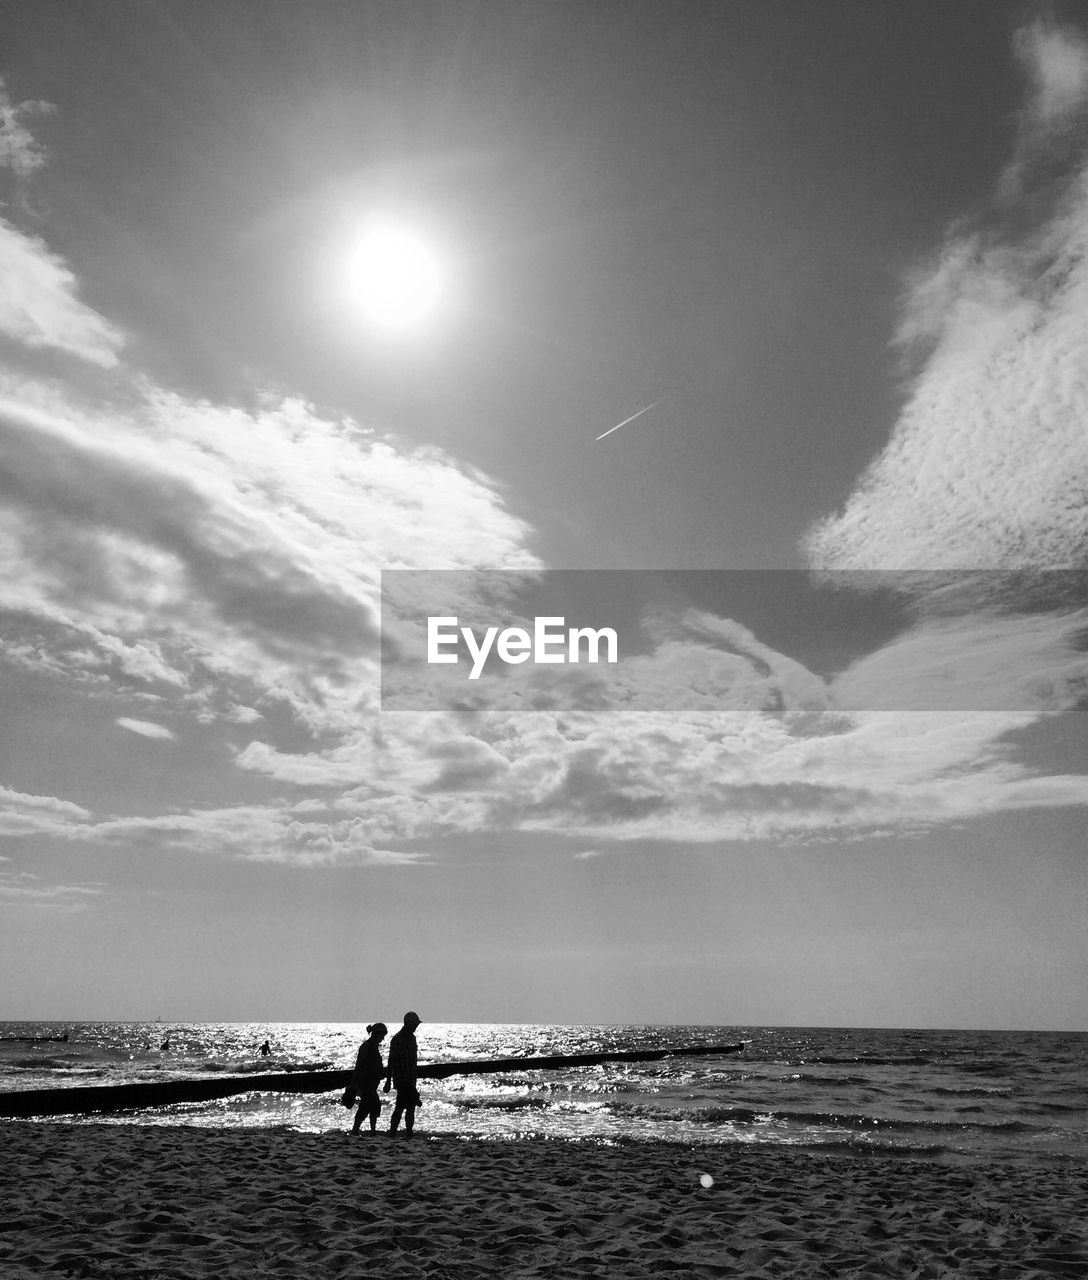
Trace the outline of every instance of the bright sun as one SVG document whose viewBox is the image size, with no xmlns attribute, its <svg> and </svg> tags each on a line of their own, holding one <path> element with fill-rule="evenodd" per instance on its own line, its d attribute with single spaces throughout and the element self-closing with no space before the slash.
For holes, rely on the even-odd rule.
<svg viewBox="0 0 1088 1280">
<path fill-rule="evenodd" d="M 408 230 L 394 226 L 373 227 L 364 236 L 355 255 L 351 281 L 352 290 L 370 321 L 382 327 L 396 329 L 410 328 L 418 324 L 432 311 L 440 296 L 442 287 L 442 272 L 438 259 L 428 245 Z"/>
</svg>

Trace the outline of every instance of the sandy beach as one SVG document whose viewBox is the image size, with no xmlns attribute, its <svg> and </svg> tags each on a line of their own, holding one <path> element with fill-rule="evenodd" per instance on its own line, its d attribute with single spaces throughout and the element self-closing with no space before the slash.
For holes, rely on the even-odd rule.
<svg viewBox="0 0 1088 1280">
<path fill-rule="evenodd" d="M 607 1146 L 536 1140 L 481 1142 L 447 1137 L 371 1135 L 12 1122 L 3 1126 L 0 1175 L 0 1271 L 6 1280 L 52 1275 L 137 1280 L 201 1277 L 391 1277 L 472 1280 L 577 1276 L 648 1277 L 667 1272 L 684 1277 L 986 1277 L 991 1280 L 1086 1274 L 1088 1233 L 1081 1210 L 1088 1197 L 1088 1171 L 1083 1168 L 969 1167 L 886 1159 L 831 1159 L 779 1149 L 634 1143 Z"/>
</svg>

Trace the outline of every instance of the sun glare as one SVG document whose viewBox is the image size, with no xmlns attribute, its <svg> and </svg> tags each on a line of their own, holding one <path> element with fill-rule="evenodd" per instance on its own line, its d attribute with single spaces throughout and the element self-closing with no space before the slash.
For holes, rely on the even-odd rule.
<svg viewBox="0 0 1088 1280">
<path fill-rule="evenodd" d="M 366 316 L 378 326 L 393 329 L 409 328 L 423 321 L 434 308 L 441 293 L 442 273 L 438 259 L 428 245 L 408 230 L 393 226 L 382 226 L 368 230 L 358 248 L 352 268 L 351 287 Z"/>
</svg>

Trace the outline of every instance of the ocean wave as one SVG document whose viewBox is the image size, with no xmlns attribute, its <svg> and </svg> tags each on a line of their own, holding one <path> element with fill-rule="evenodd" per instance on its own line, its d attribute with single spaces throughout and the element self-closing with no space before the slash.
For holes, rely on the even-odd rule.
<svg viewBox="0 0 1088 1280">
<path fill-rule="evenodd" d="M 70 1071 L 78 1068 L 80 1059 L 70 1055 L 64 1056 L 47 1056 L 37 1055 L 32 1057 L 9 1059 L 3 1063 L 3 1069 L 50 1069 L 62 1071 Z"/>
<path fill-rule="evenodd" d="M 1013 1120 L 994 1123 L 974 1122 L 953 1122 L 937 1119 L 909 1119 L 878 1116 L 862 1113 L 828 1113 L 804 1111 L 777 1110 L 756 1113 L 757 1120 L 771 1120 L 813 1127 L 830 1127 L 860 1129 L 875 1129 L 903 1132 L 919 1131 L 932 1133 L 947 1130 L 961 1131 L 967 1129 L 993 1134 L 1027 1132 L 1034 1126 Z M 727 1120 L 732 1109 L 707 1108 L 705 1118 L 710 1122 L 717 1122 L 716 1112 L 723 1111 Z"/>
<path fill-rule="evenodd" d="M 904 1119 L 860 1113 L 845 1113 L 728 1106 L 712 1106 L 685 1110 L 681 1109 L 671 1110 L 653 1106 L 628 1106 L 624 1104 L 614 1104 L 608 1108 L 616 1116 L 660 1122 L 692 1122 L 709 1125 L 759 1125 L 777 1122 L 809 1128 L 829 1128 L 932 1133 L 971 1130 L 986 1134 L 1030 1132 L 1034 1126 L 1015 1120 L 993 1123 L 931 1119 Z"/>
<path fill-rule="evenodd" d="M 858 1055 L 845 1057 L 833 1056 L 823 1056 L 800 1059 L 798 1065 L 830 1065 L 921 1066 L 932 1065 L 934 1061 L 933 1057 L 923 1055 L 895 1056 Z"/>
<path fill-rule="evenodd" d="M 995 1087 L 955 1088 L 940 1086 L 933 1086 L 931 1090 L 935 1095 L 966 1098 L 975 1097 L 982 1097 L 987 1098 L 1011 1096 L 1013 1091 L 1011 1087 Z"/>
<path fill-rule="evenodd" d="M 873 1086 L 873 1082 L 870 1077 L 854 1075 L 834 1075 L 824 1076 L 805 1073 L 798 1073 L 777 1078 L 780 1083 L 794 1083 L 824 1087 L 862 1086 L 867 1087 Z"/>
<path fill-rule="evenodd" d="M 334 1064 L 328 1061 L 316 1062 L 304 1062 L 267 1059 L 227 1061 L 215 1060 L 202 1062 L 198 1065 L 200 1070 L 211 1073 L 246 1074 L 271 1074 L 323 1070 L 332 1068 Z"/>
<path fill-rule="evenodd" d="M 488 1110 L 511 1112 L 526 1110 L 546 1110 L 554 1106 L 549 1099 L 529 1096 L 498 1096 L 475 1095 L 452 1099 L 452 1104 L 456 1109 L 465 1111 Z"/>
</svg>

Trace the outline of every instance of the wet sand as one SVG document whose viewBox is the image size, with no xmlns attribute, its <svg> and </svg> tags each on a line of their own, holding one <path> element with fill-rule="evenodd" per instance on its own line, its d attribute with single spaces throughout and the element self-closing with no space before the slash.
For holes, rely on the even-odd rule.
<svg viewBox="0 0 1088 1280">
<path fill-rule="evenodd" d="M 563 1277 L 807 1277 L 965 1278 L 1008 1280 L 1088 1275 L 1087 1167 L 953 1166 L 904 1159 L 824 1157 L 771 1148 L 631 1143 L 614 1146 L 533 1139 L 484 1142 L 447 1137 L 292 1133 L 282 1131 L 12 1122 L 0 1125 L 0 1274 L 7 1280 L 59 1275 L 132 1280 L 208 1277 L 429 1278 L 436 1280 L 559 1280 Z"/>
</svg>

